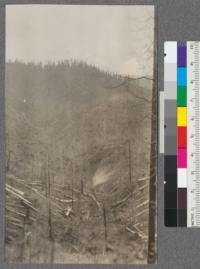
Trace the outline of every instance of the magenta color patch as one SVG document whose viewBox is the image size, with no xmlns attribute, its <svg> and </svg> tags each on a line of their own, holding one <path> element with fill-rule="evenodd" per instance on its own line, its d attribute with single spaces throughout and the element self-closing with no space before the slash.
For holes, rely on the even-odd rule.
<svg viewBox="0 0 200 269">
<path fill-rule="evenodd" d="M 177 159 L 178 168 L 186 168 L 187 166 L 187 149 L 182 148 L 178 148 L 178 157 L 177 155 L 178 161 Z"/>
</svg>

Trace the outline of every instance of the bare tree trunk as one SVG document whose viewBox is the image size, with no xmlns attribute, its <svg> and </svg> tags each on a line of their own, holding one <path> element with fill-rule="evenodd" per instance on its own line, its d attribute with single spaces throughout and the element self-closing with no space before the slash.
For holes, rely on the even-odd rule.
<svg viewBox="0 0 200 269">
<path fill-rule="evenodd" d="M 6 171 L 8 172 L 10 169 L 10 162 L 11 156 L 11 152 L 9 149 L 8 156 L 6 164 Z"/>
<path fill-rule="evenodd" d="M 107 243 L 107 226 L 106 211 L 104 205 L 103 206 L 102 210 L 103 208 L 103 214 L 104 228 L 104 237 L 105 247 L 105 251 L 106 253 L 108 248 Z"/>
<path fill-rule="evenodd" d="M 31 246 L 30 235 L 28 235 L 29 226 L 30 216 L 30 210 L 27 206 L 26 210 L 25 225 L 24 223 L 25 227 L 25 237 L 26 237 L 24 241 L 25 251 L 26 249 L 25 256 L 25 260 L 28 262 L 30 262 L 31 256 Z"/>
<path fill-rule="evenodd" d="M 47 187 L 48 195 L 47 193 L 48 203 L 48 218 L 49 234 L 49 238 L 51 250 L 50 253 L 50 263 L 53 263 L 54 261 L 54 257 L 55 253 L 54 244 L 53 227 L 52 222 L 52 217 L 51 200 L 51 181 L 49 169 L 49 156 L 48 154 L 47 167 Z"/>
<path fill-rule="evenodd" d="M 26 213 L 24 218 L 23 219 L 23 234 L 22 238 L 21 251 L 21 262 L 23 262 L 27 259 L 26 254 L 26 233 L 27 227 L 29 220 L 29 216 L 30 214 L 29 209 L 30 208 L 26 207 Z"/>
<path fill-rule="evenodd" d="M 128 141 L 128 153 L 129 157 L 128 155 L 129 164 L 128 162 L 129 170 L 129 174 L 130 186 L 132 186 L 132 167 L 131 152 L 131 143 L 129 139 Z"/>
<path fill-rule="evenodd" d="M 134 192 L 132 190 L 132 186 L 133 188 L 132 183 L 133 185 L 132 180 L 132 163 L 131 148 L 131 142 L 132 141 L 128 140 L 128 159 L 129 175 L 129 180 L 130 186 L 132 193 L 132 204 L 133 202 L 132 211 L 132 223 L 134 223 L 135 217 L 135 205 Z"/>
<path fill-rule="evenodd" d="M 64 156 L 64 150 L 63 148 L 61 155 L 62 153 L 62 168 L 63 182 L 64 190 L 63 199 L 67 198 L 66 197 L 66 195 L 67 189 L 66 184 L 65 171 L 64 158 L 65 154 Z"/>
<path fill-rule="evenodd" d="M 21 263 L 23 263 L 24 259 L 25 244 L 24 239 L 25 241 L 25 218 L 27 217 L 24 217 L 23 222 L 23 231 L 22 238 L 21 249 L 20 260 L 21 258 Z"/>
<path fill-rule="evenodd" d="M 51 246 L 50 259 L 50 263 L 53 264 L 55 259 L 55 241 L 53 240 L 51 240 Z"/>
<path fill-rule="evenodd" d="M 155 46 L 154 53 L 154 67 L 153 78 L 152 101 L 152 110 L 151 133 L 151 147 L 150 174 L 149 197 L 149 224 L 148 247 L 148 263 L 150 264 L 154 264 L 156 260 L 156 254 L 155 252 L 156 248 L 155 244 L 156 244 L 155 240 L 156 226 L 156 185 L 157 179 L 156 181 L 157 163 L 156 155 L 157 151 L 156 147 L 157 133 L 157 100 L 158 102 L 157 93 L 157 49 Z M 154 43 L 156 46 L 157 42 L 157 33 L 156 29 L 157 19 L 157 10 L 155 7 L 155 15 L 154 38 Z"/>
<path fill-rule="evenodd" d="M 72 205 L 72 211 L 74 207 L 73 199 L 74 201 L 74 189 L 73 191 L 74 185 L 74 169 L 75 171 L 74 166 L 74 162 L 72 165 L 73 168 L 72 171 L 71 186 L 72 186 L 71 190 L 72 202 L 71 207 Z"/>
<path fill-rule="evenodd" d="M 31 172 L 31 179 L 34 180 L 33 172 L 34 168 L 34 162 L 32 163 Z"/>
<path fill-rule="evenodd" d="M 81 194 L 84 194 L 84 182 L 82 176 L 81 179 Z"/>
</svg>

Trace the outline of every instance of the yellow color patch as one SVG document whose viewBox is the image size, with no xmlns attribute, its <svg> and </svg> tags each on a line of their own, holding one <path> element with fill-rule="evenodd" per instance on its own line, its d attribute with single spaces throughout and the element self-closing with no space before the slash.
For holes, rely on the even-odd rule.
<svg viewBox="0 0 200 269">
<path fill-rule="evenodd" d="M 185 107 L 178 107 L 177 110 L 177 125 L 180 126 L 187 126 L 187 108 Z"/>
</svg>

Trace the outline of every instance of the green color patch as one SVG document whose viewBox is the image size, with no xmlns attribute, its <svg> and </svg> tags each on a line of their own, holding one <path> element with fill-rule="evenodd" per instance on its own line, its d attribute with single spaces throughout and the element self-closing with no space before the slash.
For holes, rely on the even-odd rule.
<svg viewBox="0 0 200 269">
<path fill-rule="evenodd" d="M 180 107 L 186 107 L 187 105 L 187 87 L 185 86 L 178 86 L 177 91 L 177 106 Z"/>
</svg>

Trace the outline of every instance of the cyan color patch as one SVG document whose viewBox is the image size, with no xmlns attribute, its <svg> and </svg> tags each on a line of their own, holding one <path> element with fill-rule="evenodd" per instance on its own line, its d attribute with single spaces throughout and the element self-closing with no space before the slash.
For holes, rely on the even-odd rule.
<svg viewBox="0 0 200 269">
<path fill-rule="evenodd" d="M 186 86 L 187 84 L 187 68 L 183 67 L 179 67 L 177 70 L 177 82 L 178 86 Z"/>
</svg>

